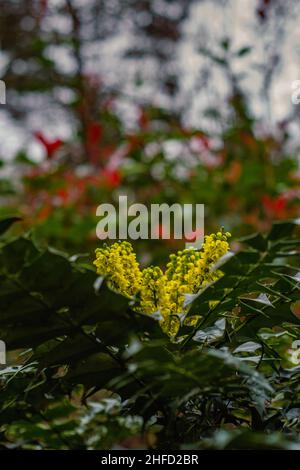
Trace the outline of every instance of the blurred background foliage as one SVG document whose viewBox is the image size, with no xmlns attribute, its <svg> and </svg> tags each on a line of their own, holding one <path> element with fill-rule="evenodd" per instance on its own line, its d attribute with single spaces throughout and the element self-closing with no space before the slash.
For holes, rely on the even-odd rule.
<svg viewBox="0 0 300 470">
<path fill-rule="evenodd" d="M 159 0 L 155 1 L 47 0 L 2 0 L 0 19 L 1 43 L 1 73 L 7 87 L 7 105 L 0 108 L 1 216 L 16 215 L 23 217 L 22 228 L 35 227 L 37 235 L 47 242 L 72 251 L 88 251 L 96 246 L 96 207 L 103 202 L 117 202 L 119 194 L 127 194 L 130 201 L 150 204 L 155 202 L 204 203 L 206 210 L 206 233 L 223 225 L 237 235 L 244 235 L 254 230 L 267 230 L 273 220 L 292 218 L 299 213 L 300 184 L 297 134 L 300 110 L 290 102 L 292 75 L 281 76 L 283 66 L 289 74 L 293 54 L 286 58 L 284 46 L 293 40 L 289 28 L 297 14 L 296 1 L 268 0 L 246 2 L 243 8 L 235 1 Z M 153 243 L 150 254 L 146 244 L 138 242 L 138 250 L 143 252 L 146 262 L 162 256 L 177 247 L 176 241 Z M 158 226 L 158 233 L 163 234 L 163 227 Z M 252 42 L 259 35 L 260 43 Z"/>
</svg>

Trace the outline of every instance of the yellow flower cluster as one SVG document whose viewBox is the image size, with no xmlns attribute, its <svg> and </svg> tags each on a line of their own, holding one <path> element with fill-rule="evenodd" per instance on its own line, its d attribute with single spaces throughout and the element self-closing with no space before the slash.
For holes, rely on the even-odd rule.
<svg viewBox="0 0 300 470">
<path fill-rule="evenodd" d="M 119 292 L 123 295 L 130 298 L 138 292 L 140 288 L 142 278 L 142 274 L 140 270 L 139 264 L 136 259 L 136 256 L 130 243 L 125 241 L 120 243 L 115 243 L 110 246 L 106 246 L 96 249 L 96 259 L 94 263 L 97 269 L 97 273 L 107 277 L 108 285 L 113 289 Z"/>
<path fill-rule="evenodd" d="M 96 258 L 94 262 L 98 274 L 105 275 L 111 288 L 130 298 L 135 298 L 135 309 L 143 313 L 152 314 L 159 311 L 163 319 L 161 325 L 164 330 L 169 333 L 179 328 L 175 324 L 179 321 L 176 315 L 185 312 L 184 302 L 185 298 L 184 294 L 196 294 L 201 287 L 217 279 L 222 275 L 221 271 L 211 269 L 214 265 L 228 250 L 229 246 L 227 240 L 231 236 L 229 232 L 224 233 L 223 230 L 215 234 L 206 236 L 201 250 L 187 249 L 171 255 L 165 273 L 158 267 L 149 267 L 141 271 L 130 243 L 126 242 L 119 242 L 96 250 Z"/>
</svg>

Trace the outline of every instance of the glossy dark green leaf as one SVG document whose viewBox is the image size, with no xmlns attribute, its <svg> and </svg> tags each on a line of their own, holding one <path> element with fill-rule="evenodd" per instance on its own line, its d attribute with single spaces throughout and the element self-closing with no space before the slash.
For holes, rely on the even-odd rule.
<svg viewBox="0 0 300 470">
<path fill-rule="evenodd" d="M 0 222 L 0 235 L 2 235 L 16 222 L 21 220 L 21 218 L 19 217 L 8 217 L 10 218 L 1 219 Z"/>
<path fill-rule="evenodd" d="M 257 233 L 250 236 L 240 239 L 239 241 L 257 250 L 262 252 L 266 251 L 268 246 L 268 242 L 266 238 L 259 233 Z"/>
<path fill-rule="evenodd" d="M 285 221 L 281 222 L 278 222 L 274 223 L 272 228 L 268 236 L 268 240 L 273 241 L 275 241 L 281 238 L 290 237 L 293 232 L 295 228 L 296 223 L 293 221 Z"/>
</svg>

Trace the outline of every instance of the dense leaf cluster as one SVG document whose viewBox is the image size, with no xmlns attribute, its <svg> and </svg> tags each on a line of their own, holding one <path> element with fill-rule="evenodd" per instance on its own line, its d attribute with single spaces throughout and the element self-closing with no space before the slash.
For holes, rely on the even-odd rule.
<svg viewBox="0 0 300 470">
<path fill-rule="evenodd" d="M 167 448 L 193 447 L 206 448 L 300 448 L 300 371 L 293 345 L 300 336 L 299 295 L 299 270 L 300 241 L 297 237 L 297 222 L 276 223 L 268 235 L 254 235 L 240 242 L 240 250 L 222 264 L 223 277 L 186 300 L 190 305 L 187 316 L 173 342 L 163 333 L 154 317 L 132 311 L 127 299 L 113 292 L 84 259 L 37 246 L 30 235 L 12 239 L 4 238 L 0 250 L 0 337 L 7 344 L 8 364 L 0 370 L 0 442 L 2 447 L 33 448 L 106 448 L 119 444 L 125 446 Z M 2 232 L 10 225 L 6 220 Z"/>
</svg>

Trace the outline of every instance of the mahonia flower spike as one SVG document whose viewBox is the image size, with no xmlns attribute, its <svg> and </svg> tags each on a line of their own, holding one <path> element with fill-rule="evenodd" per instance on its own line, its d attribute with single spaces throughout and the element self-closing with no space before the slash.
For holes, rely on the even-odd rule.
<svg viewBox="0 0 300 470">
<path fill-rule="evenodd" d="M 141 270 L 131 245 L 128 241 L 117 242 L 109 246 L 105 245 L 101 248 L 96 249 L 96 258 L 94 262 L 99 275 L 106 276 L 109 287 L 128 298 L 135 300 L 134 309 L 139 312 L 146 314 L 152 314 L 159 312 L 161 316 L 161 326 L 166 333 L 171 335 L 177 331 L 179 320 L 178 314 L 186 314 L 188 308 L 184 306 L 185 294 L 195 294 L 205 285 L 219 279 L 222 275 L 221 271 L 213 268 L 215 264 L 229 250 L 228 238 L 232 235 L 228 232 L 224 233 L 223 229 L 217 233 L 206 236 L 201 250 L 187 249 L 171 255 L 164 273 L 158 266 L 151 266 Z"/>
</svg>

